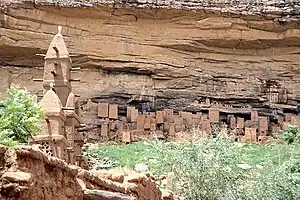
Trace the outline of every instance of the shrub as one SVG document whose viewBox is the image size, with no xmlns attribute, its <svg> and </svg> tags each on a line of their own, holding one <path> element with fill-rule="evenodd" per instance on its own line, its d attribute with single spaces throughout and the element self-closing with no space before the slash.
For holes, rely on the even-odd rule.
<svg viewBox="0 0 300 200">
<path fill-rule="evenodd" d="M 43 117 L 43 111 L 41 106 L 35 102 L 33 96 L 26 90 L 16 86 L 13 86 L 7 90 L 8 98 L 0 101 L 0 132 L 2 138 L 6 137 L 8 141 L 27 142 L 28 138 L 40 131 L 40 128 Z"/>
<path fill-rule="evenodd" d="M 4 145 L 10 147 L 14 147 L 18 145 L 18 142 L 13 140 L 14 139 L 9 138 L 7 135 L 6 131 L 2 131 L 1 133 L 0 131 L 0 145 Z"/>
<path fill-rule="evenodd" d="M 289 125 L 287 129 L 283 132 L 283 136 L 282 136 L 285 141 L 289 144 L 294 143 L 300 143 L 300 128 L 297 126 L 293 125 Z"/>
<path fill-rule="evenodd" d="M 150 171 L 159 177 L 161 174 L 165 175 L 170 171 L 169 176 L 168 189 L 172 189 L 175 193 L 183 196 L 188 200 L 248 200 L 265 199 L 280 200 L 285 199 L 289 200 L 296 199 L 300 199 L 300 163 L 299 159 L 300 155 L 300 145 L 296 143 L 288 145 L 287 144 L 277 145 L 273 144 L 263 145 L 237 143 L 225 139 L 196 137 L 203 134 L 198 130 L 194 130 L 194 136 L 189 142 L 179 143 L 167 142 L 156 140 L 150 140 L 146 142 L 139 142 L 126 145 L 101 145 L 91 151 L 89 149 L 90 154 L 100 158 L 108 157 L 113 160 L 119 161 L 122 166 L 126 166 L 132 169 L 135 164 L 140 162 L 148 164 L 147 162 L 150 158 L 158 161 L 154 164 L 149 166 Z M 165 182 L 161 185 L 165 186 Z"/>
<path fill-rule="evenodd" d="M 184 145 L 178 146 L 176 156 L 173 152 L 169 157 L 169 161 L 172 166 L 171 168 L 174 174 L 173 190 L 177 193 L 183 195 L 188 199 L 201 199 L 205 200 L 218 199 L 222 199 L 224 195 L 228 197 L 233 196 L 237 191 L 235 190 L 241 182 L 240 181 L 245 174 L 242 169 L 238 167 L 239 162 L 238 155 L 238 151 L 236 151 L 236 147 L 229 141 L 220 139 L 203 139 L 205 140 L 194 141 Z M 171 152 L 166 149 L 163 149 L 165 153 Z"/>
<path fill-rule="evenodd" d="M 293 156 L 288 160 L 283 162 L 279 165 L 275 165 L 270 162 L 264 165 L 263 169 L 257 169 L 253 175 L 249 177 L 248 181 L 242 189 L 239 196 L 243 198 L 240 199 L 247 199 L 251 200 L 258 199 L 272 199 L 276 200 L 287 199 L 287 200 L 300 199 L 300 167 L 298 157 L 299 159 L 299 150 L 297 156 Z"/>
<path fill-rule="evenodd" d="M 258 199 L 300 199 L 300 164 L 299 160 L 300 154 L 299 146 L 288 145 L 278 146 L 268 146 L 262 147 L 258 145 L 241 145 L 224 139 L 210 138 L 179 145 L 165 145 L 159 146 L 160 151 L 164 156 L 169 164 L 174 174 L 173 179 L 173 191 L 186 197 L 186 199 L 195 200 L 195 199 L 208 200 L 220 199 L 228 200 L 247 199 L 251 200 Z M 256 154 L 252 153 L 257 150 L 267 152 L 262 152 L 266 157 L 259 161 Z M 274 156 L 277 151 L 280 155 Z M 255 162 L 250 164 L 244 161 Z M 259 165 L 254 164 L 258 161 Z M 279 150 L 287 150 L 283 152 Z"/>
</svg>

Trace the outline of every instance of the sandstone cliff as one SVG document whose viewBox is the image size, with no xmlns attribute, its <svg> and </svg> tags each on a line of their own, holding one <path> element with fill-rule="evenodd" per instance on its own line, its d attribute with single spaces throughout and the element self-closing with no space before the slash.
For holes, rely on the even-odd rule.
<svg viewBox="0 0 300 200">
<path fill-rule="evenodd" d="M 89 98 L 94 102 L 106 101 L 111 103 L 128 104 L 145 103 L 151 108 L 172 107 L 178 109 L 196 109 L 190 106 L 195 100 L 202 101 L 208 96 L 214 102 L 233 105 L 235 107 L 250 106 L 270 109 L 274 105 L 286 109 L 296 109 L 300 95 L 299 69 L 300 35 L 299 27 L 300 1 L 268 1 L 264 0 L 250 1 L 209 0 L 195 1 L 145 1 L 141 0 L 129 1 L 61 1 L 47 0 L 25 1 L 17 0 L 11 1 L 5 0 L 1 3 L 0 18 L 0 92 L 14 82 L 25 86 L 32 92 L 41 93 L 42 87 L 39 83 L 33 82 L 33 78 L 42 78 L 43 58 L 35 55 L 45 53 L 51 39 L 57 31 L 57 26 L 62 25 L 65 38 L 70 53 L 74 55 L 73 59 L 74 65 L 83 68 L 80 72 L 74 70 L 73 77 L 81 79 L 81 82 L 73 82 L 74 91 L 79 94 L 83 111 L 82 115 L 86 118 L 90 129 L 97 125 L 95 121 L 96 111 L 93 105 L 84 106 Z"/>
</svg>

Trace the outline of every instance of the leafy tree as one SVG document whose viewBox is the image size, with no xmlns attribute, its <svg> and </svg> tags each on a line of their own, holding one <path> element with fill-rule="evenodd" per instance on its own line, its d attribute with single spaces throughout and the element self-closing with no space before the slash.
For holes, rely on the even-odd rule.
<svg viewBox="0 0 300 200">
<path fill-rule="evenodd" d="M 17 86 L 13 86 L 7 90 L 8 98 L 0 101 L 0 137 L 1 143 L 5 145 L 10 144 L 14 144 L 14 141 L 21 142 L 27 142 L 28 138 L 40 131 L 43 114 L 42 106 L 35 102 L 33 97 L 26 89 L 22 89 Z"/>
</svg>

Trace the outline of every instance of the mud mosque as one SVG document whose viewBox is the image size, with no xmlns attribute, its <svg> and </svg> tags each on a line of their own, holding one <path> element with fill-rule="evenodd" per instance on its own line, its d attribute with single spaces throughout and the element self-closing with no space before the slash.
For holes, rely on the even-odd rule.
<svg viewBox="0 0 300 200">
<path fill-rule="evenodd" d="M 49 47 L 45 57 L 44 68 L 44 76 L 43 81 L 44 95 L 40 102 L 45 110 L 45 118 L 44 122 L 43 133 L 33 137 L 29 144 L 40 144 L 44 152 L 51 156 L 55 156 L 70 163 L 79 165 L 82 160 L 82 155 L 81 148 L 84 143 L 81 133 L 76 130 L 83 125 L 78 115 L 78 111 L 75 108 L 76 99 L 74 93 L 72 92 L 71 79 L 72 60 L 71 60 L 61 33 L 61 27 L 58 27 L 58 32 L 54 37 Z"/>
</svg>

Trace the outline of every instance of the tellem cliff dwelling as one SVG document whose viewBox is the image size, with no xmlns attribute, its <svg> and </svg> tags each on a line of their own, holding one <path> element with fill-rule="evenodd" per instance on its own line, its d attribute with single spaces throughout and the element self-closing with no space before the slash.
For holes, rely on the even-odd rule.
<svg viewBox="0 0 300 200">
<path fill-rule="evenodd" d="M 93 199 L 93 190 L 104 195 L 116 195 L 120 199 L 161 199 L 162 194 L 150 176 L 138 177 L 147 182 L 146 186 L 140 187 L 140 179 L 108 180 L 84 170 L 84 163 L 81 149 L 85 142 L 122 142 L 129 143 L 144 139 L 156 138 L 174 141 L 184 133 L 196 128 L 210 135 L 221 133 L 225 136 L 233 133 L 235 141 L 258 143 L 266 143 L 273 134 L 287 128 L 289 124 L 300 126 L 300 70 L 299 66 L 300 40 L 299 22 L 300 10 L 300 1 L 231 1 L 227 0 L 169 1 L 145 1 L 141 0 L 129 1 L 97 1 L 11 0 L 1 0 L 0 5 L 0 92 L 5 94 L 6 89 L 12 84 L 24 86 L 35 95 L 46 110 L 43 132 L 29 140 L 33 146 L 17 150 L 12 160 L 5 160 L 5 155 L 11 154 L 11 150 L 3 147 L 0 151 L 0 167 L 2 178 L 6 180 L 14 194 L 21 199 Z M 49 197 L 43 196 L 42 186 L 47 183 L 32 179 L 33 175 L 42 179 L 52 178 L 56 189 L 48 193 Z M 65 177 L 54 177 L 51 174 L 54 168 Z M 36 183 L 39 189 L 32 193 L 31 183 Z M 10 174 L 13 170 L 23 174 L 19 176 Z M 25 180 L 16 180 L 21 176 Z M 35 170 L 37 164 L 41 169 Z M 6 165 L 9 161 L 14 165 Z M 36 146 L 45 154 L 39 152 Z M 164 199 L 173 199 L 169 196 Z"/>
</svg>

